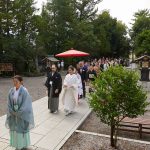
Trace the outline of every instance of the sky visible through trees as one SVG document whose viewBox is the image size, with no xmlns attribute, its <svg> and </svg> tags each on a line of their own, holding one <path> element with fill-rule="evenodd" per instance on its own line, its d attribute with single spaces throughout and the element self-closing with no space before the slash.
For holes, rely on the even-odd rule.
<svg viewBox="0 0 150 150">
<path fill-rule="evenodd" d="M 48 4 L 42 5 L 41 12 L 42 13 L 38 13 L 38 9 L 35 4 L 34 0 L 7 0 L 3 1 L 0 1 L 0 61 L 13 61 L 16 65 L 16 69 L 20 72 L 25 72 L 30 70 L 32 72 L 36 71 L 38 67 L 38 60 L 40 60 L 44 57 L 48 55 L 54 55 L 60 52 L 73 48 L 90 53 L 92 57 L 121 57 L 128 58 L 129 51 L 134 50 L 137 55 L 139 55 L 145 52 L 150 52 L 149 40 L 150 24 L 150 13 L 148 9 L 139 10 L 134 14 L 134 18 L 133 23 L 130 30 L 123 22 L 112 16 L 108 10 L 104 10 L 100 12 L 96 7 L 99 6 L 104 2 L 100 0 L 48 0 Z"/>
<path fill-rule="evenodd" d="M 109 10 L 110 14 L 114 17 L 115 17 L 119 20 L 121 20 L 130 28 L 131 28 L 131 24 L 130 24 L 132 21 L 134 13 L 138 11 L 138 10 L 145 9 L 149 9 L 150 7 L 150 1 L 148 0 L 103 0 L 98 6 L 99 11 L 97 12 L 99 13 L 103 10 Z M 42 8 L 42 3 L 46 3 L 48 1 L 46 0 L 36 0 L 37 4 L 36 5 L 37 8 Z"/>
</svg>

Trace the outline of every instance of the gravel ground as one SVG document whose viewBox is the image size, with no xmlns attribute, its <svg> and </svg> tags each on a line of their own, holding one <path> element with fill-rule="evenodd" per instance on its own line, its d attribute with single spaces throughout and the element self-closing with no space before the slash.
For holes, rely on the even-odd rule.
<svg viewBox="0 0 150 150">
<path fill-rule="evenodd" d="M 100 121 L 100 119 L 96 117 L 98 116 L 94 115 L 96 114 L 92 112 L 82 125 L 79 129 L 80 130 L 91 132 L 93 132 L 97 133 L 110 135 L 110 127 Z M 137 133 L 123 131 L 119 131 L 119 134 L 117 134 L 121 137 L 129 138 L 134 139 L 138 139 L 139 141 L 139 134 Z M 150 135 L 146 134 L 143 134 L 142 140 L 146 141 L 150 141 Z"/>
<path fill-rule="evenodd" d="M 24 79 L 24 84 L 26 88 L 27 88 L 29 92 L 32 97 L 33 102 L 34 101 L 46 96 L 46 89 L 43 84 L 44 84 L 46 79 L 45 76 L 41 76 L 43 77 L 26 77 L 22 78 Z M 6 115 L 7 96 L 10 89 L 13 85 L 12 79 L 8 78 L 0 78 L 0 116 L 4 115 L 5 113 Z"/>
<path fill-rule="evenodd" d="M 60 150 L 114 150 L 110 145 L 110 139 L 108 138 L 96 136 L 84 134 L 82 133 L 74 133 L 64 145 Z M 118 140 L 118 146 L 117 150 L 150 150 L 150 145 L 142 144 L 131 142 L 120 140 Z"/>
<path fill-rule="evenodd" d="M 110 133 L 110 127 L 105 124 L 101 122 L 99 118 L 97 118 L 96 114 L 93 112 L 92 112 L 82 125 L 79 129 L 80 130 L 92 132 L 103 134 L 105 134 L 109 135 Z M 139 134 L 137 133 L 123 131 L 119 131 L 119 136 L 127 138 L 138 139 L 139 139 Z M 149 120 L 150 116 L 150 106 L 148 106 L 147 109 L 148 111 L 144 114 L 145 115 L 141 117 L 145 118 L 148 118 Z M 150 141 L 150 134 L 143 134 L 142 136 L 142 140 Z M 147 96 L 147 101 L 150 102 L 150 93 L 148 93 Z"/>
</svg>

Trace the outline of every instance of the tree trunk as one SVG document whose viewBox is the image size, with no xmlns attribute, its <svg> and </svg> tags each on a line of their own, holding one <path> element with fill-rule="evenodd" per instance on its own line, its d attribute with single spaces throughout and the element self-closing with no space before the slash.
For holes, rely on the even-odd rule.
<svg viewBox="0 0 150 150">
<path fill-rule="evenodd" d="M 118 131 L 119 123 L 117 123 L 117 125 L 115 127 L 115 143 L 114 141 L 115 145 L 115 148 L 117 148 L 117 143 Z"/>
<path fill-rule="evenodd" d="M 115 125 L 113 120 L 112 119 L 111 126 L 111 136 L 110 140 L 112 148 L 113 147 L 115 147 L 115 145 L 114 135 L 115 131 Z"/>
<path fill-rule="evenodd" d="M 36 54 L 35 61 L 36 71 L 39 72 L 38 60 L 38 56 Z"/>
<path fill-rule="evenodd" d="M 7 0 L 6 7 L 6 12 L 8 16 L 7 15 L 6 23 L 6 27 L 7 37 L 9 37 L 9 33 L 10 29 L 9 27 L 10 23 L 9 25 L 9 20 L 8 15 L 9 17 L 8 13 L 9 15 L 9 0 Z"/>
</svg>

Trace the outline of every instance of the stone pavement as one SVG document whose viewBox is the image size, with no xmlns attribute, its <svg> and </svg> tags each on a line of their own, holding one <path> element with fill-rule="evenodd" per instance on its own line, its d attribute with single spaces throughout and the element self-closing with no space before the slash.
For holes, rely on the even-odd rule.
<svg viewBox="0 0 150 150">
<path fill-rule="evenodd" d="M 62 146 L 72 134 L 81 124 L 87 117 L 91 111 L 88 105 L 86 100 L 81 100 L 81 102 L 78 107 L 77 105 L 76 111 L 75 113 L 69 116 L 65 116 L 61 102 L 60 101 L 59 113 L 55 114 L 51 114 L 47 108 L 47 97 L 45 97 L 41 99 L 34 102 L 33 103 L 33 107 L 35 119 L 35 128 L 31 131 L 30 136 L 31 134 L 31 145 L 30 149 L 33 150 L 59 150 Z M 0 117 L 0 150 L 15 150 L 9 146 L 9 130 L 5 128 L 5 123 L 6 115 Z"/>
</svg>

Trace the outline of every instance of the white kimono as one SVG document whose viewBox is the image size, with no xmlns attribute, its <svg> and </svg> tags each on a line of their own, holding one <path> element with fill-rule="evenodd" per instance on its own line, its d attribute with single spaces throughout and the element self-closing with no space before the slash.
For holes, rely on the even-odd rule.
<svg viewBox="0 0 150 150">
<path fill-rule="evenodd" d="M 82 82 L 80 74 L 77 73 L 76 76 L 77 74 L 78 82 L 78 94 L 79 96 L 83 95 L 83 91 Z"/>
<path fill-rule="evenodd" d="M 64 107 L 64 109 L 70 112 L 73 112 L 77 103 L 78 103 L 78 80 L 77 75 L 73 74 L 71 74 L 73 75 L 67 74 L 64 80 L 63 86 L 66 85 L 68 87 L 63 87 L 62 89 L 62 91 L 59 98 L 61 99 L 59 100 L 62 100 Z"/>
</svg>

